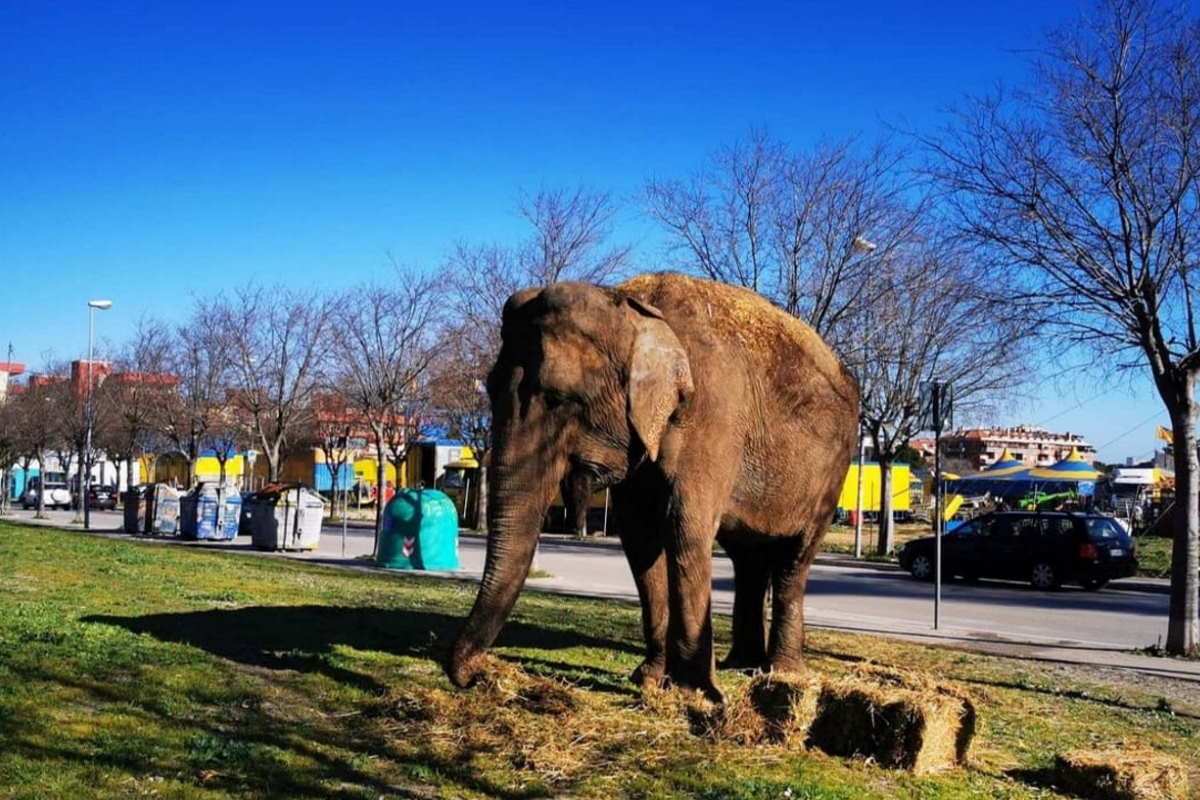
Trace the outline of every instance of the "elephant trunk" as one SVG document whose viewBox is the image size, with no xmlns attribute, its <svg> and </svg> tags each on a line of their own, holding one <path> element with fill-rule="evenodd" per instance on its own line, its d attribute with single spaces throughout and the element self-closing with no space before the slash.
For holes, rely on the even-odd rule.
<svg viewBox="0 0 1200 800">
<path fill-rule="evenodd" d="M 480 672 L 481 655 L 491 646 L 508 616 L 525 581 L 536 549 L 542 522 L 564 467 L 561 463 L 551 465 L 536 459 L 529 459 L 519 468 L 504 464 L 502 453 L 494 460 L 488 499 L 488 540 L 485 567 L 476 600 L 464 627 L 454 645 L 446 668 L 451 681 L 460 688 L 470 685 Z"/>
</svg>

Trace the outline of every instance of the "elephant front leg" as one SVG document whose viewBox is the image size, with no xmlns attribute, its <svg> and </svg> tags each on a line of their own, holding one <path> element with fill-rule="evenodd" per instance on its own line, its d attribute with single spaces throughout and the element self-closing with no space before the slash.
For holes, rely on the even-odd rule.
<svg viewBox="0 0 1200 800">
<path fill-rule="evenodd" d="M 725 699 L 716 684 L 711 615 L 712 546 L 716 525 L 707 518 L 684 513 L 676 522 L 675 529 L 667 534 L 667 556 L 668 589 L 670 610 L 667 634 L 667 675 L 670 681 L 682 687 L 700 690 L 712 701 L 720 703 Z M 676 508 L 687 508 L 686 504 L 678 504 Z"/>
<path fill-rule="evenodd" d="M 730 558 L 734 569 L 735 594 L 732 624 L 732 645 L 730 651 L 718 666 L 723 669 L 762 669 L 767 663 L 767 648 L 765 622 L 765 599 L 771 576 L 768 548 L 764 544 L 750 545 L 719 533 L 718 540 Z"/>
<path fill-rule="evenodd" d="M 804 598 L 810 569 L 816 550 L 809 538 L 799 536 L 780 541 L 772 546 L 772 617 L 768 655 L 768 666 L 772 671 L 793 672 L 803 670 L 804 626 Z"/>
<path fill-rule="evenodd" d="M 658 688 L 663 684 L 666 672 L 666 642 L 668 622 L 667 573 L 664 544 L 659 526 L 647 518 L 650 507 L 646 505 L 645 498 L 629 486 L 613 488 L 613 508 L 623 549 L 631 569 L 640 600 L 643 632 L 646 649 L 645 658 L 630 677 L 633 682 L 643 688 Z"/>
</svg>

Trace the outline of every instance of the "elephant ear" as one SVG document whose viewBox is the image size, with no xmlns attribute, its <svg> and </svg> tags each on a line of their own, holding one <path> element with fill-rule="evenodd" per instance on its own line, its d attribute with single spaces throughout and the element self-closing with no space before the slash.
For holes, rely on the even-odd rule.
<svg viewBox="0 0 1200 800">
<path fill-rule="evenodd" d="M 637 327 L 630 361 L 629 376 L 628 414 L 630 422 L 644 446 L 651 461 L 657 461 L 661 441 L 673 413 L 691 394 L 694 388 L 687 355 L 677 337 L 658 309 L 632 298 L 627 298 L 629 304 L 637 313 Z"/>
</svg>

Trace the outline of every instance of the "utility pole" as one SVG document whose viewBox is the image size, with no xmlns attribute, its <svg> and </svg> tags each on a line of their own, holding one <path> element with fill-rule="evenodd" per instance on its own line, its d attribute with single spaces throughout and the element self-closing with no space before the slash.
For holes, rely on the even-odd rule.
<svg viewBox="0 0 1200 800">
<path fill-rule="evenodd" d="M 865 424 L 860 416 L 859 425 L 859 448 L 857 472 L 857 488 L 856 507 L 854 527 L 854 557 L 859 560 L 862 556 L 862 524 L 864 489 L 865 455 Z"/>
</svg>

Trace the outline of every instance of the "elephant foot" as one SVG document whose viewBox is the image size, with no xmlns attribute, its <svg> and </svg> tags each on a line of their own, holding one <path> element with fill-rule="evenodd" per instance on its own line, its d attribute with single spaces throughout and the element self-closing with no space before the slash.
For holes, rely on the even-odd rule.
<svg viewBox="0 0 1200 800">
<path fill-rule="evenodd" d="M 667 684 L 683 689 L 700 692 L 708 701 L 718 705 L 723 705 L 725 701 L 724 694 L 715 682 L 715 677 L 710 670 L 698 671 L 700 670 L 677 669 L 669 672 L 667 676 Z"/>
<path fill-rule="evenodd" d="M 724 705 L 725 701 L 725 696 L 722 690 L 712 680 L 696 681 L 685 681 L 668 678 L 668 684 L 684 690 L 695 691 L 700 693 L 709 701 L 716 705 Z"/>
<path fill-rule="evenodd" d="M 718 662 L 717 669 L 726 670 L 765 670 L 767 666 L 767 658 L 765 653 L 752 654 L 739 651 L 735 649 L 730 651 L 725 658 Z"/>
<path fill-rule="evenodd" d="M 775 673 L 803 673 L 806 669 L 806 665 L 802 656 L 787 656 L 775 655 L 770 658 L 767 664 L 766 670 Z"/>
<path fill-rule="evenodd" d="M 630 681 L 643 690 L 660 688 L 664 685 L 666 672 L 665 665 L 661 660 L 651 659 L 646 659 L 630 674 Z"/>
<path fill-rule="evenodd" d="M 483 673 L 485 660 L 482 653 L 464 658 L 453 658 L 445 664 L 445 670 L 451 682 L 459 688 L 467 688 L 473 685 Z"/>
</svg>

